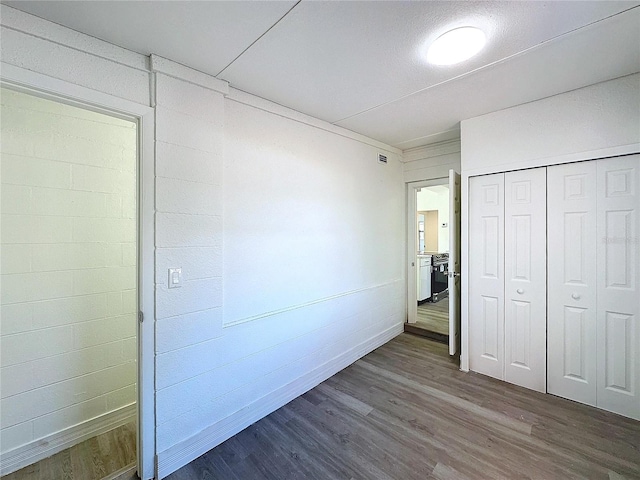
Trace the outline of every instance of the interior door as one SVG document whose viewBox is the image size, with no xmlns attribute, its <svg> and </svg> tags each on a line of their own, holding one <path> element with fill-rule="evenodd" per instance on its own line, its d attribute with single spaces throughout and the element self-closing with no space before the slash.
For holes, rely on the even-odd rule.
<svg viewBox="0 0 640 480">
<path fill-rule="evenodd" d="M 504 380 L 504 173 L 474 177 L 469 178 L 469 208 L 468 212 L 469 224 L 468 291 L 469 368 L 473 371 Z"/>
<path fill-rule="evenodd" d="M 547 384 L 549 393 L 590 405 L 596 406 L 596 245 L 597 241 L 596 224 L 596 161 L 589 161 L 548 167 L 547 187 L 548 243 L 548 292 L 547 345 L 548 371 Z"/>
<path fill-rule="evenodd" d="M 507 382 L 546 393 L 546 189 L 546 167 L 505 173 L 504 186 L 505 197 L 504 232 L 505 239 L 504 284 L 505 291 L 504 326 L 504 343 L 505 347 L 504 378 Z"/>
<path fill-rule="evenodd" d="M 449 305 L 449 352 L 451 356 L 457 353 L 460 342 L 461 292 L 460 272 L 461 268 L 460 262 L 461 254 L 461 176 L 453 170 L 449 170 L 449 254 L 448 277 Z"/>
<path fill-rule="evenodd" d="M 633 418 L 640 419 L 640 326 L 638 320 L 640 313 L 640 284 L 639 279 L 640 267 L 639 236 L 640 214 L 640 155 L 597 160 L 597 274 L 597 318 L 596 323 L 597 355 L 597 406 Z"/>
</svg>

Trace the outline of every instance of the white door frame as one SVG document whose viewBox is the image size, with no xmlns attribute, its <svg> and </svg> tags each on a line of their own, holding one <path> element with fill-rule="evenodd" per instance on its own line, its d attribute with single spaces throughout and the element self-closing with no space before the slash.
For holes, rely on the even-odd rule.
<svg viewBox="0 0 640 480">
<path fill-rule="evenodd" d="M 425 187 L 441 185 L 448 185 L 448 177 L 406 183 L 407 193 L 407 294 L 407 323 L 415 323 L 417 319 L 417 270 L 419 267 L 417 263 L 417 227 L 416 223 L 417 203 L 416 194 L 418 190 Z"/>
<path fill-rule="evenodd" d="M 0 67 L 0 84 L 38 96 L 136 122 L 138 126 L 138 293 L 139 311 L 144 313 L 144 322 L 138 322 L 137 340 L 138 344 L 137 453 L 138 474 L 144 480 L 155 477 L 155 423 L 154 380 L 155 376 L 154 355 L 154 329 L 155 315 L 154 292 L 154 248 L 155 228 L 154 219 L 155 207 L 154 112 L 153 108 L 15 66 L 1 62 Z"/>
</svg>

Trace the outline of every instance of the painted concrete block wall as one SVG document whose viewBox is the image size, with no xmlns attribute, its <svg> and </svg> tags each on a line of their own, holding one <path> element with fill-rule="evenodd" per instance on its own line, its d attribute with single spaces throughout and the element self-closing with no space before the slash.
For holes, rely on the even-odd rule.
<svg viewBox="0 0 640 480">
<path fill-rule="evenodd" d="M 0 28 L 0 57 L 4 62 L 99 91 L 146 105 L 150 104 L 149 85 L 149 73 L 147 69 L 147 57 L 83 34 L 31 15 L 26 14 L 5 5 L 0 5 L 0 15 L 2 24 Z"/>
<path fill-rule="evenodd" d="M 135 402 L 136 356 L 135 332 L 136 328 L 136 126 L 132 123 L 3 88 L 1 95 L 1 209 L 2 213 L 1 254 L 1 394 L 0 414 L 2 453 L 105 414 Z"/>
<path fill-rule="evenodd" d="M 404 319 L 404 197 L 399 152 L 374 141 L 232 89 L 228 97 L 197 85 L 216 86 L 220 81 L 204 81 L 201 73 L 187 72 L 188 81 L 175 79 L 188 69 L 166 61 L 166 74 L 149 70 L 150 59 L 1 5 L 2 61 L 156 108 L 156 397 L 158 466 L 162 477 L 267 414 L 401 332 Z M 305 280 L 305 289 L 292 284 L 293 298 L 277 295 L 281 311 L 270 310 L 275 304 L 252 304 L 253 320 L 224 325 L 223 299 L 238 313 L 248 298 L 244 293 L 224 294 L 225 279 L 240 278 L 238 270 L 227 273 L 222 250 L 238 241 L 252 246 L 252 218 L 258 211 L 243 215 L 243 196 L 233 194 L 236 186 L 262 191 L 259 209 L 279 211 L 268 227 L 304 237 L 290 227 L 293 221 L 320 229 L 300 214 L 323 216 L 316 223 L 325 223 L 322 251 L 294 250 L 246 272 L 249 283 L 268 276 L 278 264 L 281 276 L 290 268 L 299 275 L 302 260 L 332 265 L 336 286 L 323 279 L 316 288 L 312 272 Z M 184 287 L 167 290 L 167 267 L 183 267 Z M 289 168 L 308 188 L 308 196 L 299 189 L 290 191 Z M 390 161 L 386 168 L 374 162 L 378 150 L 387 151 Z M 254 248 L 262 254 L 259 243 Z"/>
<path fill-rule="evenodd" d="M 224 131 L 224 99 L 220 93 L 157 72 L 156 77 L 156 348 L 157 450 L 162 451 L 181 439 L 182 427 L 175 433 L 170 430 L 178 415 L 175 409 L 162 408 L 171 394 L 170 386 L 180 385 L 198 375 L 202 369 L 210 369 L 206 356 L 193 356 L 192 352 L 222 336 L 222 282 L 223 196 L 222 187 Z M 201 390 L 187 390 L 184 408 L 189 412 L 208 398 L 200 396 Z M 182 267 L 183 287 L 168 289 L 168 268 Z M 187 435 L 192 435 L 212 423 L 205 420 L 201 426 Z"/>
<path fill-rule="evenodd" d="M 396 154 L 385 167 L 377 163 L 377 148 L 242 103 L 202 87 L 156 73 L 157 218 L 156 286 L 157 298 L 157 446 L 161 477 L 172 471 L 337 371 L 378 345 L 400 333 L 404 319 L 402 167 Z M 167 289 L 167 268 L 183 267 L 184 288 Z"/>
<path fill-rule="evenodd" d="M 640 74 L 633 74 L 522 105 L 466 120 L 461 123 L 462 161 L 463 172 L 467 174 L 482 173 L 544 165 L 571 160 L 597 158 L 599 151 L 618 147 L 622 153 L 637 152 L 640 141 Z"/>
</svg>

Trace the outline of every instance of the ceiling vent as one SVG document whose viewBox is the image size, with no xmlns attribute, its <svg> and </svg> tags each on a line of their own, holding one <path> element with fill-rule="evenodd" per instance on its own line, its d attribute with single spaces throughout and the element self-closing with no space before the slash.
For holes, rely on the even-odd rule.
<svg viewBox="0 0 640 480">
<path fill-rule="evenodd" d="M 378 162 L 383 164 L 387 164 L 387 156 L 383 154 L 379 153 L 378 154 Z"/>
</svg>

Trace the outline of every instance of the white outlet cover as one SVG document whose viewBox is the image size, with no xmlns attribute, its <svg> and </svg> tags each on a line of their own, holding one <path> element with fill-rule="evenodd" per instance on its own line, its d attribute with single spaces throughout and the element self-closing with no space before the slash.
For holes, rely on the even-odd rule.
<svg viewBox="0 0 640 480">
<path fill-rule="evenodd" d="M 182 286 L 182 273 L 181 268 L 168 268 L 168 288 L 178 288 Z"/>
</svg>

